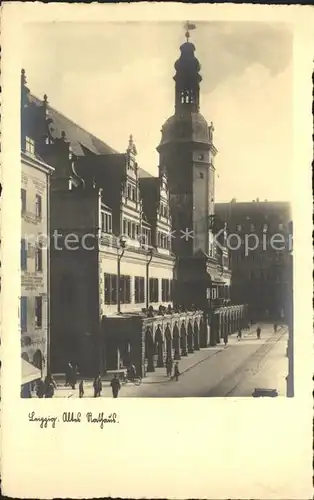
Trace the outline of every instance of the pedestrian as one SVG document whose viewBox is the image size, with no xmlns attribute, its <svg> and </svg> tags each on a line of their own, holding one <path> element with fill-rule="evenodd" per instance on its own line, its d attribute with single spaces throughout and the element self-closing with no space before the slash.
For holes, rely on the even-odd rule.
<svg viewBox="0 0 314 500">
<path fill-rule="evenodd" d="M 172 358 L 168 358 L 167 363 L 167 376 L 170 377 L 172 376 L 172 372 L 173 364 Z"/>
<path fill-rule="evenodd" d="M 57 387 L 57 386 L 51 374 L 48 374 L 45 379 L 44 383 L 45 389 L 45 398 L 52 398 L 54 395 L 55 390 Z"/>
<path fill-rule="evenodd" d="M 43 380 L 41 379 L 40 378 L 37 382 L 36 387 L 36 394 L 38 398 L 43 398 L 45 394 L 45 385 Z"/>
<path fill-rule="evenodd" d="M 241 340 L 242 334 L 241 328 L 240 327 L 238 331 L 237 338 L 239 340 Z"/>
<path fill-rule="evenodd" d="M 118 396 L 119 391 L 121 387 L 121 385 L 117 374 L 116 373 L 114 377 L 111 381 L 111 385 L 113 398 L 117 398 Z"/>
<path fill-rule="evenodd" d="M 224 343 L 226 347 L 228 343 L 228 335 L 226 332 L 224 335 Z"/>
<path fill-rule="evenodd" d="M 82 379 L 79 384 L 79 398 L 82 398 L 84 395 L 84 383 L 83 379 Z"/>
<path fill-rule="evenodd" d="M 180 374 L 179 367 L 179 365 L 177 361 L 174 367 L 174 377 L 177 382 L 178 380 L 178 378 Z"/>
<path fill-rule="evenodd" d="M 260 339 L 261 337 L 261 329 L 258 325 L 257 331 L 256 329 L 257 335 L 257 339 Z"/>
<path fill-rule="evenodd" d="M 274 331 L 276 334 L 278 326 L 275 322 L 274 327 Z"/>
<path fill-rule="evenodd" d="M 72 362 L 68 362 L 66 369 L 65 378 L 65 385 L 66 387 L 70 385 L 72 379 L 73 367 L 71 363 Z"/>
<path fill-rule="evenodd" d="M 77 381 L 77 365 L 73 365 L 72 373 L 71 375 L 71 379 L 70 381 L 72 389 L 75 390 L 76 385 Z"/>
<path fill-rule="evenodd" d="M 98 377 L 97 375 L 94 379 L 93 383 L 94 393 L 94 397 L 97 398 L 98 396 L 98 385 L 99 385 L 98 381 Z"/>
</svg>

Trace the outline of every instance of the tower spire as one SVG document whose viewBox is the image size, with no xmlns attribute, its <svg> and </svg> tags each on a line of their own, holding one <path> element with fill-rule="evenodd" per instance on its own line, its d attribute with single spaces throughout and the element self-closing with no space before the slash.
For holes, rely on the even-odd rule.
<svg viewBox="0 0 314 500">
<path fill-rule="evenodd" d="M 196 25 L 187 21 L 186 22 L 184 26 L 185 31 L 186 43 L 189 43 L 190 33 L 190 31 L 196 29 Z"/>
</svg>

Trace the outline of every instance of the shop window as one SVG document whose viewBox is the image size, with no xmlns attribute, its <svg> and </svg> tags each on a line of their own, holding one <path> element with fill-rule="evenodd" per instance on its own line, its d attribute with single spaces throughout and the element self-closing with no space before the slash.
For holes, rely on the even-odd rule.
<svg viewBox="0 0 314 500">
<path fill-rule="evenodd" d="M 144 303 L 144 291 L 145 281 L 144 277 L 137 277 L 136 275 L 135 280 L 135 303 Z"/>
<path fill-rule="evenodd" d="M 130 290 L 130 276 L 122 275 L 120 277 L 119 289 L 120 303 L 123 304 L 130 303 L 130 297 L 131 299 Z"/>
<path fill-rule="evenodd" d="M 23 296 L 20 299 L 20 324 L 21 332 L 26 332 L 27 330 L 27 297 Z"/>
<path fill-rule="evenodd" d="M 36 217 L 39 219 L 41 219 L 42 215 L 42 197 L 40 195 L 36 195 L 35 202 L 35 209 Z"/>
<path fill-rule="evenodd" d="M 171 287 L 170 280 L 168 279 L 162 279 L 162 300 L 163 302 L 167 302 L 171 300 Z"/>
<path fill-rule="evenodd" d="M 21 189 L 21 210 L 22 214 L 26 212 L 26 191 L 25 189 Z"/>
<path fill-rule="evenodd" d="M 35 326 L 38 328 L 42 327 L 42 298 L 41 296 L 37 296 L 36 298 L 35 296 Z"/>
<path fill-rule="evenodd" d="M 35 253 L 35 265 L 36 271 L 40 271 L 39 272 L 43 270 L 43 255 L 42 246 L 40 242 L 38 242 Z"/>
<path fill-rule="evenodd" d="M 158 302 L 159 300 L 159 289 L 158 291 L 159 282 L 158 278 L 151 278 L 149 279 L 149 283 L 150 297 L 149 295 L 150 302 Z"/>
<path fill-rule="evenodd" d="M 21 241 L 21 270 L 27 270 L 27 248 L 26 241 L 27 240 L 23 239 Z"/>
</svg>

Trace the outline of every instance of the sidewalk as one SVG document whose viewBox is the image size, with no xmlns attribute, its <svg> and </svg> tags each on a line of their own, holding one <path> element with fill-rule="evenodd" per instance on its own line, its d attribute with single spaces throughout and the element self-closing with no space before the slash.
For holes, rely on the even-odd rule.
<svg viewBox="0 0 314 500">
<path fill-rule="evenodd" d="M 179 361 L 179 369 L 181 374 L 185 373 L 210 358 L 215 356 L 226 349 L 221 338 L 221 343 L 213 347 L 207 347 L 189 354 L 185 357 L 181 357 Z M 148 372 L 146 376 L 142 380 L 142 385 L 155 384 L 163 384 L 169 382 L 169 378 L 166 374 L 166 367 L 162 368 L 155 368 L 155 372 Z M 55 397 L 78 397 L 78 383 L 75 390 L 64 386 L 65 380 L 63 375 L 57 374 L 55 379 L 58 386 L 55 392 Z M 241 341 L 237 341 L 237 332 L 229 336 L 228 346 L 236 345 L 246 339 L 255 338 L 257 325 L 254 324 L 249 330 L 242 332 L 242 337 Z M 84 397 L 93 397 L 93 379 L 84 379 Z M 273 334 L 273 324 L 260 324 L 262 332 L 262 336 L 268 337 Z M 103 387 L 102 396 L 111 396 L 110 381 L 103 381 L 102 384 Z M 131 383 L 122 386 L 124 391 L 136 394 L 136 387 Z M 279 332 L 281 327 L 277 327 Z"/>
</svg>

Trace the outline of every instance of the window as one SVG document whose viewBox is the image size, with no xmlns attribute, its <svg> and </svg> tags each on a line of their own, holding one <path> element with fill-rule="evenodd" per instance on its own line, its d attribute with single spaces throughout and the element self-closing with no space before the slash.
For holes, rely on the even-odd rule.
<svg viewBox="0 0 314 500">
<path fill-rule="evenodd" d="M 144 288 L 145 282 L 144 277 L 135 277 L 135 303 L 144 303 Z"/>
<path fill-rule="evenodd" d="M 42 199 L 40 195 L 36 195 L 35 207 L 36 213 L 36 217 L 40 219 L 41 219 L 42 215 Z"/>
<path fill-rule="evenodd" d="M 171 287 L 170 280 L 168 279 L 162 279 L 162 300 L 163 302 L 167 302 L 171 300 Z"/>
<path fill-rule="evenodd" d="M 263 224 L 263 233 L 266 233 L 268 229 L 268 225 L 267 224 Z"/>
<path fill-rule="evenodd" d="M 239 224 L 236 226 L 236 230 L 239 232 L 243 231 L 242 230 L 242 226 L 243 225 Z"/>
<path fill-rule="evenodd" d="M 41 271 L 43 270 L 42 265 L 43 264 L 42 259 L 42 246 L 41 242 L 38 242 L 36 249 L 35 257 L 35 261 L 36 271 Z"/>
<path fill-rule="evenodd" d="M 35 145 L 34 140 L 26 136 L 25 143 L 25 148 L 26 152 L 30 153 L 30 154 L 34 155 L 35 151 Z"/>
<path fill-rule="evenodd" d="M 105 273 L 104 276 L 104 284 L 105 288 L 104 292 L 105 298 L 105 304 L 109 305 L 116 304 L 117 302 L 117 275 L 109 274 Z"/>
<path fill-rule="evenodd" d="M 284 229 L 283 224 L 284 223 L 279 223 L 278 227 L 279 231 L 283 231 L 283 227 Z"/>
<path fill-rule="evenodd" d="M 36 298 L 35 296 L 35 326 L 39 328 L 42 327 L 42 298 L 41 296 L 37 296 Z"/>
<path fill-rule="evenodd" d="M 130 303 L 131 301 L 130 288 L 130 276 L 121 275 L 120 278 L 119 289 L 120 303 Z"/>
<path fill-rule="evenodd" d="M 143 244 L 150 245 L 151 243 L 151 230 L 146 228 L 142 228 L 142 237 L 143 235 L 142 242 Z"/>
<path fill-rule="evenodd" d="M 168 235 L 162 232 L 158 232 L 157 239 L 158 237 L 158 246 L 161 248 L 165 249 L 169 249 L 170 247 L 170 239 Z"/>
<path fill-rule="evenodd" d="M 131 196 L 131 187 L 129 183 L 127 186 L 127 198 L 129 198 L 130 200 Z"/>
<path fill-rule="evenodd" d="M 26 212 L 26 191 L 25 189 L 21 189 L 21 212 L 24 213 Z"/>
<path fill-rule="evenodd" d="M 20 327 L 22 332 L 26 332 L 27 330 L 27 297 L 23 296 L 20 299 Z"/>
<path fill-rule="evenodd" d="M 256 225 L 252 224 L 250 226 L 250 231 L 253 232 L 255 231 L 255 226 Z"/>
<path fill-rule="evenodd" d="M 198 160 L 204 160 L 204 154 L 202 153 L 198 155 Z M 200 178 L 203 178 L 203 174 L 202 177 Z"/>
<path fill-rule="evenodd" d="M 132 201 L 136 201 L 136 191 L 134 187 L 132 187 L 131 192 L 131 197 Z"/>
<path fill-rule="evenodd" d="M 27 248 L 26 241 L 27 240 L 23 239 L 21 241 L 21 270 L 27 270 Z"/>
<path fill-rule="evenodd" d="M 149 281 L 149 301 L 152 302 L 158 302 L 159 300 L 159 292 L 158 288 L 159 286 L 159 282 L 158 278 L 150 278 Z"/>
<path fill-rule="evenodd" d="M 101 231 L 105 233 L 112 233 L 112 215 L 109 213 L 105 212 L 101 212 Z"/>
</svg>

